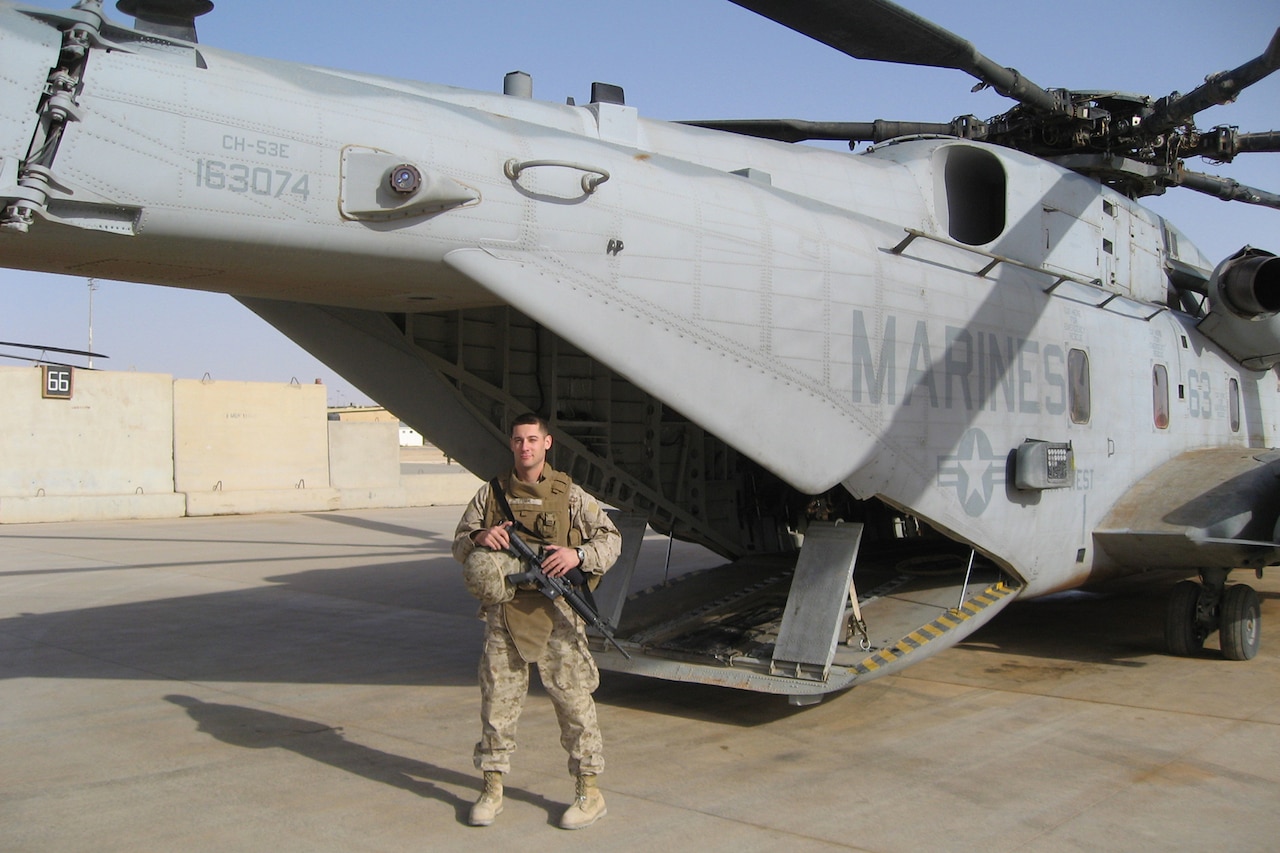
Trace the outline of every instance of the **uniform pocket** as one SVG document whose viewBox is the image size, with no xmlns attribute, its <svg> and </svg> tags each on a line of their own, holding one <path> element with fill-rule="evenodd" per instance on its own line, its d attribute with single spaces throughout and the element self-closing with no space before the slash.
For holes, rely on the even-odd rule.
<svg viewBox="0 0 1280 853">
<path fill-rule="evenodd" d="M 559 522 L 558 513 L 552 512 L 539 513 L 535 523 L 535 531 L 539 537 L 552 544 L 556 543 L 558 539 Z"/>
</svg>

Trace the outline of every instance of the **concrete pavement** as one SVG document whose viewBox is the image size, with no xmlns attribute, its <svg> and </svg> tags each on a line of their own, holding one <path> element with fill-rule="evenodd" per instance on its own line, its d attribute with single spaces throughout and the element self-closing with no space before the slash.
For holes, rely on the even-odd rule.
<svg viewBox="0 0 1280 853">
<path fill-rule="evenodd" d="M 1274 850 L 1280 822 L 1280 580 L 1250 581 L 1262 594 L 1263 651 L 1252 663 L 1225 662 L 1211 648 L 1197 659 L 1174 659 L 1160 652 L 1165 581 L 1106 596 L 1070 595 L 1013 606 L 961 647 L 806 709 L 791 709 L 782 698 L 606 673 L 598 697 L 610 767 L 603 779 L 610 815 L 589 830 L 567 834 L 554 826 L 572 791 L 550 703 L 538 688 L 527 705 L 505 811 L 489 829 L 463 824 L 479 784 L 469 756 L 478 731 L 475 674 L 481 630 L 447 547 L 460 506 L 306 514 L 0 526 L 0 851 L 273 851 L 556 850 L 867 851 Z M 666 541 L 646 541 L 638 585 L 661 579 Z M 677 544 L 676 565 L 707 565 L 708 554 Z"/>
</svg>

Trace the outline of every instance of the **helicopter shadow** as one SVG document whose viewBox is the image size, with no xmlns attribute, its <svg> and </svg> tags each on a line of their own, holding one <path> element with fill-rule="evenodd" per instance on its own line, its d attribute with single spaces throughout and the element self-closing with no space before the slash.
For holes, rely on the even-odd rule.
<svg viewBox="0 0 1280 853">
<path fill-rule="evenodd" d="M 1188 573 L 1182 572 L 1157 572 L 1161 577 L 1137 576 L 1012 604 L 997 618 L 957 645 L 958 649 L 993 652 L 1014 658 L 1027 657 L 1058 661 L 1062 666 L 1083 665 L 1130 668 L 1148 667 L 1151 657 L 1167 657 L 1169 653 L 1164 634 L 1167 602 L 1172 585 Z M 1220 658 L 1214 633 L 1210 636 L 1209 645 L 1191 657 Z M 1280 599 L 1280 593 L 1259 592 L 1260 599 Z"/>
<path fill-rule="evenodd" d="M 355 560 L 352 565 L 333 568 L 311 568 L 264 578 L 267 584 L 48 612 L 23 612 L 0 620 L 0 632 L 27 646 L 29 651 L 0 662 L 0 678 L 148 679 L 157 675 L 184 682 L 247 681 L 258 683 L 387 684 L 446 686 L 473 684 L 482 633 L 473 602 L 456 579 L 457 568 L 450 557 L 424 557 L 390 562 Z M 168 563 L 166 569 L 181 570 L 185 563 Z"/>
</svg>

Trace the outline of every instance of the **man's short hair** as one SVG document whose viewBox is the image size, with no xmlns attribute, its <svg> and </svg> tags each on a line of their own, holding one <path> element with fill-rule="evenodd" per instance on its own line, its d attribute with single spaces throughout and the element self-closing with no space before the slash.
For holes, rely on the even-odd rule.
<svg viewBox="0 0 1280 853">
<path fill-rule="evenodd" d="M 530 425 L 537 425 L 542 434 L 550 435 L 550 429 L 549 424 L 546 419 L 534 413 L 530 412 L 518 416 L 511 424 L 511 434 L 514 435 L 515 428 L 519 426 Z"/>
</svg>

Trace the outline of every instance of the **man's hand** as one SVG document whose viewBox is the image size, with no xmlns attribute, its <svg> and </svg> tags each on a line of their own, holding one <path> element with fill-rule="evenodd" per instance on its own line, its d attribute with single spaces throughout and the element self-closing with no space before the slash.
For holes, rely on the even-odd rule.
<svg viewBox="0 0 1280 853">
<path fill-rule="evenodd" d="M 510 545 L 510 537 L 508 530 L 512 526 L 512 522 L 505 522 L 497 526 L 480 530 L 472 537 L 474 544 L 498 551 L 506 551 Z"/>
<path fill-rule="evenodd" d="M 542 564 L 543 571 L 550 577 L 562 577 L 573 569 L 579 567 L 580 563 L 576 548 L 556 546 L 545 546 Z"/>
<path fill-rule="evenodd" d="M 581 565 L 576 549 L 558 546 L 546 546 L 543 553 L 542 568 L 548 577 L 561 577 Z M 513 522 L 505 522 L 494 527 L 479 530 L 472 537 L 476 545 L 499 551 L 509 550 L 511 542 L 511 535 L 509 531 Z"/>
</svg>

